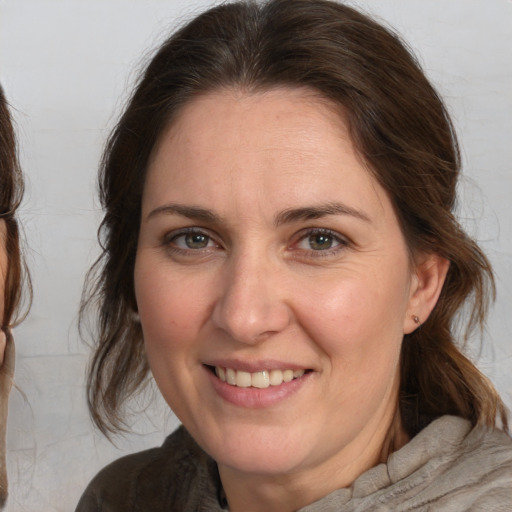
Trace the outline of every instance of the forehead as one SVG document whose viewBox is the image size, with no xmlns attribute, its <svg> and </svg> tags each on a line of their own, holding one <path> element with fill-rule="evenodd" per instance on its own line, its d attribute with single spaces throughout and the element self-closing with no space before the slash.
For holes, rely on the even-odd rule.
<svg viewBox="0 0 512 512">
<path fill-rule="evenodd" d="M 359 196 L 372 199 L 375 207 L 380 208 L 382 191 L 355 149 L 340 108 L 309 89 L 280 88 L 258 93 L 249 93 L 230 89 L 207 94 L 190 101 L 163 133 L 151 156 L 144 196 L 152 203 L 184 200 L 205 203 L 212 207 L 223 208 L 221 194 L 234 196 L 250 205 L 256 199 L 284 207 L 297 207 L 303 203 L 353 201 Z"/>
<path fill-rule="evenodd" d="M 256 142 L 268 143 L 272 141 L 282 143 L 287 139 L 291 141 L 294 134 L 299 138 L 314 135 L 310 125 L 320 122 L 337 128 L 337 135 L 349 139 L 342 107 L 327 99 L 315 90 L 304 87 L 277 87 L 253 92 L 235 88 L 224 88 L 197 96 L 185 103 L 162 132 L 152 152 L 152 161 L 163 145 L 176 138 L 176 144 L 189 143 L 191 134 L 196 144 L 214 142 L 215 135 L 227 142 L 224 132 L 218 132 L 217 128 L 225 128 L 229 125 L 232 133 L 238 131 L 240 142 L 249 137 L 253 146 Z M 256 141 L 254 132 L 259 132 L 260 138 Z M 238 142 L 230 138 L 230 142 Z"/>
</svg>

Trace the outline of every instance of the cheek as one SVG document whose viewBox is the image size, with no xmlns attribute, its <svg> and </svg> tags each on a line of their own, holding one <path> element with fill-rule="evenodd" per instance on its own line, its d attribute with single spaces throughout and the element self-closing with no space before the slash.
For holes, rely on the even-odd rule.
<svg viewBox="0 0 512 512">
<path fill-rule="evenodd" d="M 371 414 L 394 396 L 398 388 L 398 376 L 402 336 L 399 312 L 403 309 L 403 293 L 393 298 L 378 287 L 372 288 L 368 283 L 344 281 L 343 285 L 332 288 L 332 297 L 319 298 L 309 304 L 307 327 L 309 335 L 328 362 L 324 367 L 327 377 L 326 381 L 325 397 L 330 397 L 328 404 L 330 409 L 340 411 L 340 416 L 336 415 L 335 421 L 345 422 L 347 410 L 352 417 L 361 419 L 362 425 Z"/>
<path fill-rule="evenodd" d="M 159 272 L 156 266 L 145 266 L 136 264 L 135 279 L 135 288 L 137 304 L 143 327 L 145 343 L 150 357 L 154 351 L 161 357 L 165 351 L 170 354 L 183 347 L 194 347 L 191 341 L 204 323 L 207 309 L 207 299 L 204 293 L 204 281 L 202 286 L 193 279 L 178 278 L 166 271 Z"/>
<path fill-rule="evenodd" d="M 199 347 L 200 331 L 204 316 L 204 307 L 197 293 L 197 288 L 189 280 L 172 278 L 168 271 L 151 264 L 149 265 L 136 265 L 135 278 L 135 289 L 137 304 L 141 321 L 146 352 L 151 371 L 158 387 L 171 409 L 180 417 L 186 417 L 190 402 L 194 403 L 193 394 L 195 364 Z"/>
<path fill-rule="evenodd" d="M 303 293 L 302 310 L 302 324 L 319 348 L 330 358 L 332 366 L 342 370 L 345 376 L 352 375 L 373 373 L 377 366 L 380 371 L 387 367 L 387 371 L 396 366 L 399 356 L 402 339 L 403 320 L 407 304 L 407 285 L 403 278 L 391 275 L 385 280 L 379 279 L 369 272 L 356 278 L 333 280 L 319 292 Z"/>
</svg>

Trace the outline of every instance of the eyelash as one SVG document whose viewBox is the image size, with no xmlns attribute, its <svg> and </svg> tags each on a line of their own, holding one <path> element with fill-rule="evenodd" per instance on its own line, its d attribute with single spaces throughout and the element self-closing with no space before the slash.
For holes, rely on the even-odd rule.
<svg viewBox="0 0 512 512">
<path fill-rule="evenodd" d="M 180 238 L 189 235 L 203 236 L 208 239 L 208 243 L 213 242 L 218 248 L 221 245 L 216 242 L 214 237 L 208 232 L 199 228 L 191 227 L 168 233 L 163 237 L 162 244 L 166 249 L 174 253 L 180 254 L 191 257 L 193 252 L 195 256 L 199 253 L 203 253 L 212 249 L 211 245 L 200 249 L 186 248 L 180 247 L 176 245 L 176 241 Z"/>
<path fill-rule="evenodd" d="M 349 241 L 338 233 L 329 229 L 321 228 L 309 228 L 299 232 L 296 236 L 296 240 L 293 244 L 296 248 L 292 251 L 300 251 L 304 254 L 300 256 L 312 259 L 317 258 L 323 258 L 336 255 L 343 250 L 349 245 Z M 318 249 L 316 250 L 312 248 L 307 249 L 303 249 L 296 247 L 299 244 L 303 241 L 307 241 L 308 238 L 321 235 L 331 238 L 337 245 L 324 249 Z"/>
<path fill-rule="evenodd" d="M 308 228 L 297 233 L 293 242 L 288 248 L 296 258 L 299 251 L 301 258 L 315 259 L 316 258 L 323 258 L 335 255 L 346 248 L 351 243 L 347 239 L 336 232 L 325 228 Z M 192 257 L 202 255 L 206 255 L 214 249 L 222 248 L 222 245 L 217 242 L 215 237 L 209 232 L 200 228 L 194 227 L 190 227 L 167 233 L 162 240 L 162 245 L 169 251 L 175 254 Z M 305 241 L 309 238 L 322 235 L 330 238 L 337 245 L 324 249 L 303 248 L 297 247 L 301 242 Z M 176 240 L 187 235 L 191 235 L 202 236 L 208 239 L 206 247 L 197 249 L 180 247 L 176 245 Z M 209 245 L 211 243 L 215 244 L 213 246 Z"/>
</svg>

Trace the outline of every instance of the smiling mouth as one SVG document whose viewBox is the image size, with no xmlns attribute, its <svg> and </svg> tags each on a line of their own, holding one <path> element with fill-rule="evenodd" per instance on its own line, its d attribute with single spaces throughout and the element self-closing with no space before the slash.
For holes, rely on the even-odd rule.
<svg viewBox="0 0 512 512">
<path fill-rule="evenodd" d="M 223 382 L 233 386 L 244 388 L 255 387 L 253 388 L 264 389 L 273 386 L 278 386 L 284 383 L 287 383 L 299 378 L 309 371 L 304 369 L 296 370 L 287 369 L 285 370 L 264 370 L 256 372 L 249 372 L 216 366 L 212 369 L 217 377 Z"/>
</svg>

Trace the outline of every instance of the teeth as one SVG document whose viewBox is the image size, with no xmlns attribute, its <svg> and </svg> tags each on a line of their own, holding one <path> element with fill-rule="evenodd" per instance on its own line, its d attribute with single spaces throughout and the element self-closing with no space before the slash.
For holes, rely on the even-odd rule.
<svg viewBox="0 0 512 512">
<path fill-rule="evenodd" d="M 283 380 L 283 372 L 280 370 L 271 370 L 269 374 L 270 385 L 275 386 L 282 384 Z"/>
<path fill-rule="evenodd" d="M 247 372 L 241 371 L 237 371 L 236 374 L 236 386 L 239 387 L 250 387 L 252 383 L 252 381 L 251 374 Z"/>
<path fill-rule="evenodd" d="M 251 383 L 253 387 L 260 388 L 262 389 L 270 386 L 269 373 L 268 371 L 260 371 L 262 372 L 257 372 L 252 374 L 251 377 Z"/>
<path fill-rule="evenodd" d="M 293 371 L 291 370 L 286 370 L 284 371 L 283 372 L 283 381 L 286 382 L 290 382 L 292 379 L 293 381 Z"/>
<path fill-rule="evenodd" d="M 225 383 L 226 379 L 226 373 L 223 367 L 216 367 L 216 373 L 220 380 L 224 381 Z"/>
<path fill-rule="evenodd" d="M 226 382 L 229 384 L 236 386 L 236 374 L 235 370 L 228 368 L 226 370 Z"/>
<path fill-rule="evenodd" d="M 246 388 L 249 387 L 264 389 L 270 386 L 277 386 L 291 381 L 304 375 L 305 370 L 293 370 L 289 369 L 285 370 L 264 370 L 257 372 L 251 373 L 239 370 L 239 371 L 229 368 L 215 367 L 215 373 L 220 380 L 234 386 Z"/>
</svg>

